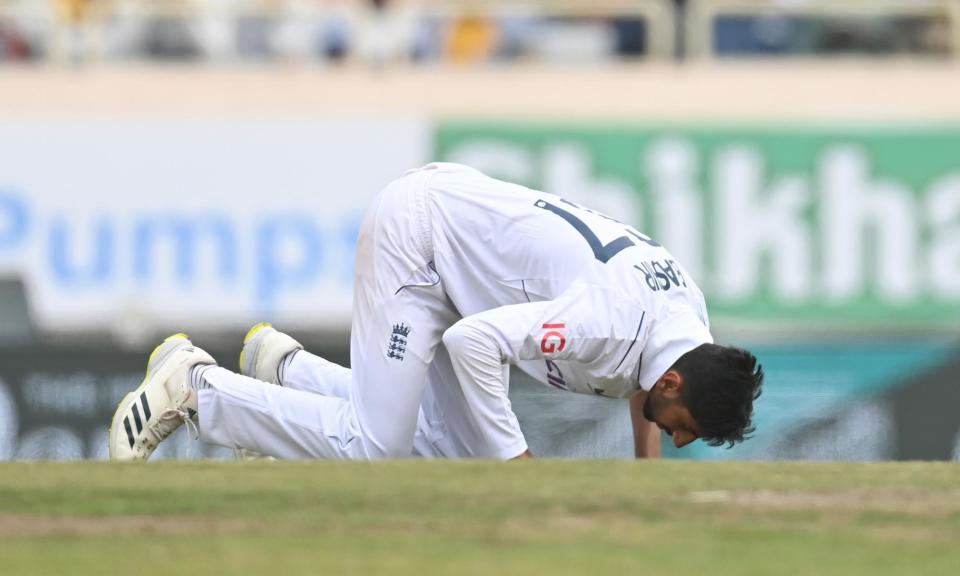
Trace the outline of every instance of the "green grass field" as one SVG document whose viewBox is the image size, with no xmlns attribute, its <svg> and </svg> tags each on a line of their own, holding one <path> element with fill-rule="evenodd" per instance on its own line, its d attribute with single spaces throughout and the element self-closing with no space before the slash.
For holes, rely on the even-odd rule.
<svg viewBox="0 0 960 576">
<path fill-rule="evenodd" d="M 586 575 L 615 573 L 657 575 L 815 574 L 819 575 L 960 574 L 960 464 L 712 463 L 681 461 L 536 461 L 512 463 L 403 461 L 375 463 L 159 463 L 147 465 L 20 463 L 0 465 L 0 575 L 93 574 L 103 575 L 198 574 L 369 574 Z"/>
</svg>

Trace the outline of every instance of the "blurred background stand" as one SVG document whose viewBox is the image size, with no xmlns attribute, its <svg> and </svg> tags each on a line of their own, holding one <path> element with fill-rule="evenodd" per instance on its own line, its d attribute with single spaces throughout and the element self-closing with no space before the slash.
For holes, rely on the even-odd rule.
<svg viewBox="0 0 960 576">
<path fill-rule="evenodd" d="M 753 348 L 769 371 L 766 391 L 757 404 L 757 438 L 729 451 L 695 445 L 667 457 L 723 459 L 960 459 L 960 110 L 960 0 L 0 0 L 0 433 L 0 457 L 102 458 L 103 427 L 118 399 L 142 377 L 143 363 L 157 339 L 183 329 L 232 368 L 245 330 L 254 322 L 271 320 L 322 355 L 347 364 L 355 239 L 366 204 L 383 185 L 410 168 L 433 160 L 466 162 L 492 175 L 567 197 L 633 223 L 667 246 L 704 288 L 717 341 Z M 630 457 L 631 449 L 624 402 L 572 397 L 536 385 L 514 370 L 511 397 L 536 453 L 545 455 Z"/>
<path fill-rule="evenodd" d="M 24 284 L 19 280 L 15 280 L 0 278 L 0 346 L 24 346 L 34 341 L 33 327 L 30 317 Z"/>
</svg>

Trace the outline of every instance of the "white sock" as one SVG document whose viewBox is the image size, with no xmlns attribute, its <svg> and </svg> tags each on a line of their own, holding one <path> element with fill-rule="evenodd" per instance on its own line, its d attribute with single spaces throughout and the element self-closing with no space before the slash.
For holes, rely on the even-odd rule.
<svg viewBox="0 0 960 576">
<path fill-rule="evenodd" d="M 209 388 L 209 384 L 205 379 L 204 375 L 209 369 L 216 368 L 216 365 L 197 365 L 192 367 L 189 374 L 191 388 L 195 391 Z"/>
<path fill-rule="evenodd" d="M 187 409 L 190 418 L 196 418 L 198 410 L 198 396 L 197 391 L 211 387 L 205 378 L 207 370 L 218 367 L 215 365 L 197 365 L 192 367 L 189 373 L 190 386 L 192 390 L 189 396 L 182 406 Z"/>
</svg>

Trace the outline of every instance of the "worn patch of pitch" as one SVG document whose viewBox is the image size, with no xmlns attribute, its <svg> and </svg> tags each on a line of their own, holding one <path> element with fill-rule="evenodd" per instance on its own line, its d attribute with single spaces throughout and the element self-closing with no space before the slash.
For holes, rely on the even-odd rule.
<svg viewBox="0 0 960 576">
<path fill-rule="evenodd" d="M 759 490 L 743 491 L 714 490 L 710 491 L 695 491 L 687 494 L 686 500 L 696 504 L 727 504 L 761 510 L 806 510 L 829 511 L 874 511 L 938 517 L 945 517 L 960 514 L 960 490 L 936 491 L 902 490 L 853 490 L 827 493 L 819 492 Z"/>
<path fill-rule="evenodd" d="M 0 514 L 0 538 L 19 537 L 70 536 L 92 536 L 110 534 L 164 534 L 206 532 L 236 532 L 257 529 L 254 522 L 190 516 L 61 516 L 12 514 Z"/>
</svg>

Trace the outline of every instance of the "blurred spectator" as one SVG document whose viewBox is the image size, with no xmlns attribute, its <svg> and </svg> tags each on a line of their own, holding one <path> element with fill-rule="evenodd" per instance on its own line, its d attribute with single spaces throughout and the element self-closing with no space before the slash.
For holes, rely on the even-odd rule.
<svg viewBox="0 0 960 576">
<path fill-rule="evenodd" d="M 790 51 L 792 42 L 796 47 L 798 35 L 796 20 L 777 15 L 760 17 L 742 16 L 726 16 L 718 18 L 715 24 L 715 52 L 720 55 L 731 54 L 776 54 Z"/>
<path fill-rule="evenodd" d="M 364 62 L 375 67 L 379 67 L 391 63 L 409 61 L 414 54 L 413 45 L 420 11 L 414 6 L 389 0 L 367 0 L 358 2 L 352 15 L 351 28 L 354 32 L 356 55 Z"/>
<path fill-rule="evenodd" d="M 250 60 L 262 60 L 267 59 L 273 55 L 273 45 L 272 40 L 275 24 L 274 19 L 265 14 L 246 14 L 239 17 L 236 24 L 236 38 L 237 54 L 241 59 Z"/>
<path fill-rule="evenodd" d="M 543 24 L 543 15 L 532 10 L 523 14 L 518 14 L 514 12 L 499 19 L 499 39 L 498 56 L 506 60 L 514 60 L 523 58 L 530 55 L 532 41 L 537 35 L 540 28 Z"/>
<path fill-rule="evenodd" d="M 194 60 L 202 55 L 202 50 L 193 28 L 198 13 L 190 11 L 191 7 L 182 0 L 171 0 L 163 3 L 145 5 L 144 18 L 140 47 L 143 53 L 148 59 L 166 61 L 185 61 Z"/>
<path fill-rule="evenodd" d="M 17 62 L 27 62 L 43 58 L 47 51 L 49 38 L 50 24 L 56 17 L 52 3 L 46 1 L 40 2 L 29 0 L 0 0 L 0 61 Z"/>
<path fill-rule="evenodd" d="M 20 32 L 12 21 L 0 18 L 0 61 L 24 61 L 29 60 L 34 56 L 34 52 L 27 40 Z"/>
<path fill-rule="evenodd" d="M 201 53 L 196 39 L 190 30 L 188 23 L 184 18 L 177 16 L 157 15 L 151 17 L 147 20 L 142 41 L 142 51 L 150 59 L 164 61 L 187 61 L 197 59 Z"/>
<path fill-rule="evenodd" d="M 207 59 L 216 62 L 222 62 L 233 58 L 236 54 L 236 35 L 231 10 L 235 4 L 235 0 L 206 0 L 197 7 L 197 14 L 195 26 L 196 37 Z"/>
<path fill-rule="evenodd" d="M 444 20 L 437 15 L 426 12 L 422 12 L 416 19 L 412 37 L 411 56 L 414 61 L 422 63 L 439 61 L 442 57 L 444 50 L 443 34 L 444 28 Z"/>
<path fill-rule="evenodd" d="M 490 18 L 481 14 L 468 14 L 455 20 L 451 26 L 447 44 L 447 54 L 451 61 L 460 64 L 467 64 L 490 60 L 497 48 L 497 30 Z"/>
<path fill-rule="evenodd" d="M 321 45 L 320 52 L 325 59 L 335 62 L 345 60 L 348 55 L 350 48 L 350 38 L 349 25 L 346 19 L 341 16 L 332 16 L 324 21 L 321 31 Z"/>
<path fill-rule="evenodd" d="M 316 52 L 322 60 L 330 62 L 341 62 L 347 59 L 354 44 L 352 36 L 353 32 L 351 28 L 351 12 L 349 4 L 346 0 L 314 0 L 317 10 L 314 43 Z"/>
<path fill-rule="evenodd" d="M 616 38 L 615 45 L 615 53 L 619 56 L 625 58 L 635 58 L 643 56 L 648 52 L 647 41 L 648 36 L 647 23 L 644 19 L 635 17 L 619 17 L 613 19 L 612 23 L 615 33 Z"/>
<path fill-rule="evenodd" d="M 95 0 L 57 0 L 58 16 L 61 23 L 64 59 L 75 66 L 81 64 L 86 60 L 90 47 L 90 30 L 88 30 L 89 21 L 94 7 Z"/>
<path fill-rule="evenodd" d="M 281 62 L 292 63 L 302 62 L 311 55 L 312 29 L 315 25 L 311 6 L 302 0 L 276 0 L 269 4 L 268 18 L 272 19 L 272 27 L 268 38 L 269 42 L 267 57 L 277 57 Z"/>
<path fill-rule="evenodd" d="M 596 62 L 612 59 L 616 52 L 616 31 L 609 25 L 609 21 L 602 18 L 565 18 L 547 18 L 539 28 L 532 49 L 533 54 L 548 62 Z"/>
</svg>

